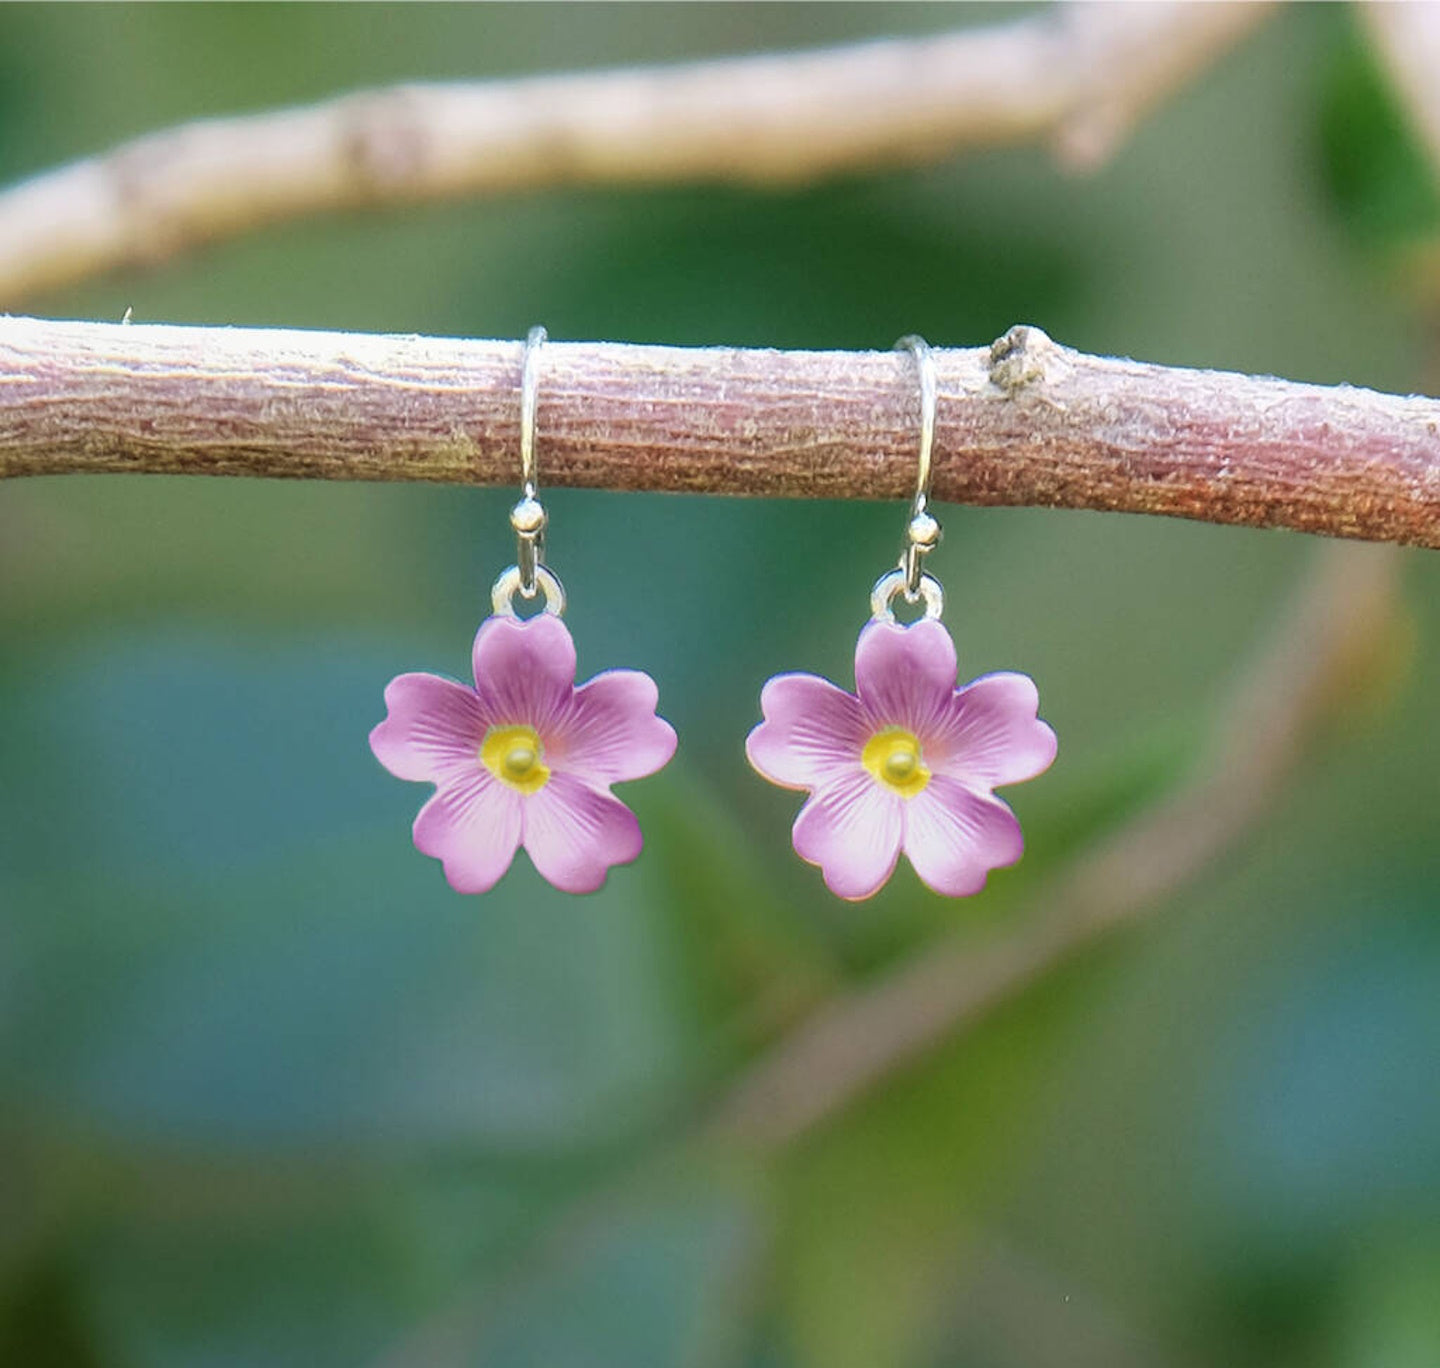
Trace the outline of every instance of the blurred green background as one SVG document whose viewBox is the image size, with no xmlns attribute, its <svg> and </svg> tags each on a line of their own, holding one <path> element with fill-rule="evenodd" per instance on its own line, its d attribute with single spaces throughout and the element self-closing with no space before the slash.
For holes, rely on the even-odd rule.
<svg viewBox="0 0 1440 1368">
<path fill-rule="evenodd" d="M 1111 938 L 792 1147 L 766 1154 L 686 1143 L 687 1130 L 758 1051 L 836 991 L 872 981 L 942 932 L 992 940 L 1048 873 L 1176 781 L 1242 660 L 1262 642 L 1319 548 L 1304 537 L 1115 516 L 948 508 L 937 570 L 966 676 L 1013 666 L 1033 673 L 1062 748 L 1052 774 L 1008 795 L 1028 828 L 1027 860 L 965 904 L 928 896 L 906 867 L 872 903 L 840 904 L 788 848 L 795 800 L 752 776 L 740 746 L 770 672 L 808 667 L 846 680 L 871 581 L 894 558 L 901 508 L 553 492 L 550 558 L 568 586 L 583 676 L 613 664 L 650 670 L 682 746 L 666 774 L 624 791 L 647 829 L 647 854 L 584 901 L 550 891 L 522 859 L 492 895 L 461 899 L 408 841 L 422 789 L 390 779 L 365 745 L 391 674 L 416 667 L 462 674 L 492 576 L 511 558 L 507 491 L 104 477 L 0 485 L 0 1363 L 20 1365 L 732 1365 L 749 1368 L 1293 1365 L 1430 1368 L 1440 1361 L 1440 856 L 1438 852 L 1440 557 L 1402 551 L 1409 646 L 1386 694 L 1330 730 L 1261 829 L 1142 926 Z M 557 337 L 866 349 L 917 329 L 938 345 L 978 345 L 1025 320 L 1082 349 L 1404 391 L 1437 388 L 1437 307 L 1405 265 L 1440 233 L 1436 194 L 1347 9 L 1287 9 L 1151 118 L 1097 175 L 1069 179 L 1038 148 L 982 154 L 785 193 L 699 188 L 571 190 L 291 225 L 32 303 L 45 315 L 518 337 L 539 320 Z M 10 181 L 176 120 L 298 102 L 390 79 L 478 77 L 736 52 L 996 22 L 1017 12 L 947 5 L 0 7 L 0 179 Z"/>
</svg>

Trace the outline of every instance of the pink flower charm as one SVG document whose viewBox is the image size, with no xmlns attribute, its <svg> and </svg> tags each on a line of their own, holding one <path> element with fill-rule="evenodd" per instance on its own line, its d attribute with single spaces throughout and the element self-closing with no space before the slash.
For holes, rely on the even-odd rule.
<svg viewBox="0 0 1440 1368">
<path fill-rule="evenodd" d="M 747 738 L 747 754 L 753 767 L 771 783 L 811 793 L 793 825 L 793 846 L 803 859 L 820 867 L 828 889 L 845 899 L 868 899 L 888 881 L 903 849 L 922 881 L 941 895 L 960 896 L 979 892 L 990 869 L 1015 864 L 1024 849 L 1019 823 L 1008 806 L 993 795 L 993 787 L 1034 778 L 1050 766 L 1058 749 L 1054 731 L 1036 716 L 1038 697 L 1033 680 L 1020 673 L 990 673 L 957 690 L 957 662 L 952 638 L 938 620 L 926 618 L 907 626 L 876 620 L 862 629 L 856 649 L 855 674 L 858 698 L 814 674 L 790 673 L 770 678 L 760 697 L 764 719 Z"/>
<path fill-rule="evenodd" d="M 608 791 L 611 784 L 655 774 L 671 760 L 678 742 L 672 726 L 654 714 L 659 692 L 648 674 L 633 670 L 609 670 L 575 688 L 576 654 L 571 634 L 557 615 L 546 612 L 527 620 L 495 615 L 481 624 L 473 648 L 474 687 L 423 672 L 398 675 L 385 689 L 388 716 L 369 735 L 378 760 L 397 777 L 438 786 L 413 823 L 414 844 L 423 853 L 442 860 L 447 881 L 459 893 L 483 893 L 507 871 L 519 846 L 523 845 L 540 874 L 561 891 L 578 894 L 600 889 L 611 866 L 635 860 L 644 845 L 636 815 Z"/>
</svg>

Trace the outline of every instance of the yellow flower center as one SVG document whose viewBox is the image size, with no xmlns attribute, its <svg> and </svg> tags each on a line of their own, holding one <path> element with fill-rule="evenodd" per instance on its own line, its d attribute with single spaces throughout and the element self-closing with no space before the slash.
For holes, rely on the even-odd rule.
<svg viewBox="0 0 1440 1368">
<path fill-rule="evenodd" d="M 531 794 L 543 787 L 550 777 L 550 770 L 543 762 L 543 748 L 535 729 L 527 725 L 492 727 L 487 733 L 480 748 L 480 759 L 498 779 L 522 793 Z"/>
<path fill-rule="evenodd" d="M 930 780 L 931 772 L 924 763 L 919 743 L 914 734 L 902 728 L 892 727 L 878 732 L 869 739 L 862 752 L 862 763 L 877 781 L 903 797 L 910 798 L 922 792 Z"/>
</svg>

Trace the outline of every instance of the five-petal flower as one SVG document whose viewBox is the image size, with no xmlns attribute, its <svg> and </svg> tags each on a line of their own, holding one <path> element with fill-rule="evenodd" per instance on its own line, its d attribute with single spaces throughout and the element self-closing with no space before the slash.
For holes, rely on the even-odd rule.
<svg viewBox="0 0 1440 1368">
<path fill-rule="evenodd" d="M 990 673 L 957 690 L 957 664 L 953 641 L 938 620 L 926 618 L 908 626 L 877 620 L 863 628 L 856 648 L 854 696 L 818 676 L 796 672 L 772 677 L 761 693 L 763 720 L 748 736 L 746 750 L 752 766 L 770 782 L 811 793 L 793 825 L 793 843 L 800 857 L 820 867 L 830 891 L 850 900 L 869 898 L 887 882 L 903 849 L 923 882 L 939 893 L 957 897 L 981 890 L 990 869 L 1016 863 L 1024 847 L 1019 824 L 1009 807 L 992 793 L 995 787 L 1036 777 L 1054 761 L 1057 743 L 1053 730 L 1036 716 L 1038 696 L 1032 679 L 1020 673 Z"/>
<path fill-rule="evenodd" d="M 653 775 L 670 760 L 677 746 L 674 729 L 654 713 L 659 692 L 649 676 L 637 670 L 609 670 L 576 688 L 576 654 L 570 633 L 558 616 L 546 612 L 527 620 L 499 615 L 485 620 L 476 635 L 473 652 L 474 687 L 424 672 L 399 675 L 386 688 L 387 717 L 369 735 L 374 755 L 398 778 L 435 783 L 436 790 L 414 822 L 414 843 L 421 852 L 442 860 L 447 881 L 459 893 L 487 892 L 506 871 L 522 844 L 541 875 L 562 891 L 579 894 L 599 889 L 611 866 L 635 860 L 644 844 L 635 814 L 610 793 L 610 784 Z"/>
</svg>

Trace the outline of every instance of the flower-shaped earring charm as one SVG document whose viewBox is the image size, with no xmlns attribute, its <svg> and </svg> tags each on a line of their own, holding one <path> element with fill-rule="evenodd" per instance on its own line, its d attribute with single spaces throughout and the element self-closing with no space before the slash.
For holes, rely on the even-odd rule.
<svg viewBox="0 0 1440 1368">
<path fill-rule="evenodd" d="M 410 673 L 392 679 L 384 694 L 389 715 L 369 735 L 379 761 L 398 778 L 435 783 L 436 792 L 420 811 L 412 832 L 419 851 L 442 860 L 447 880 L 458 893 L 484 893 L 501 878 L 522 844 L 540 874 L 560 890 L 578 894 L 598 890 L 612 866 L 634 860 L 644 845 L 637 819 L 610 791 L 610 784 L 649 776 L 664 767 L 676 751 L 676 732 L 655 713 L 658 691 L 650 676 L 635 670 L 608 670 L 576 688 L 576 647 L 563 621 L 564 591 L 543 560 L 544 510 L 537 499 L 534 461 L 535 363 L 546 334 L 537 327 L 527 340 L 523 370 L 521 439 L 524 495 L 510 515 L 519 543 L 517 563 L 503 572 L 492 590 L 494 614 L 481 625 L 473 645 L 473 687 L 432 674 Z M 545 610 L 526 621 L 515 616 L 513 597 L 533 598 L 544 593 Z"/>
<path fill-rule="evenodd" d="M 921 879 L 937 892 L 955 897 L 979 892 L 990 869 L 1015 863 L 1024 849 L 1018 820 L 992 788 L 1033 778 L 1049 767 L 1057 752 L 1054 731 L 1036 717 L 1037 691 L 1027 675 L 991 673 L 958 690 L 956 655 L 950 635 L 938 620 L 927 618 L 906 626 L 879 619 L 862 629 L 855 657 L 856 695 L 815 675 L 795 673 L 772 677 L 761 694 L 764 721 L 748 736 L 747 753 L 752 765 L 770 782 L 811 792 L 794 825 L 793 844 L 800 857 L 821 867 L 826 885 L 841 898 L 866 899 L 888 882 L 903 849 Z"/>
<path fill-rule="evenodd" d="M 872 593 L 872 620 L 861 631 L 855 658 L 855 695 L 815 675 L 795 673 L 773 677 L 761 692 L 762 723 L 749 734 L 746 750 L 753 767 L 770 782 L 811 793 L 793 827 L 793 846 L 802 858 L 821 867 L 826 886 L 843 899 L 868 899 L 888 881 L 903 850 L 923 882 L 940 894 L 959 896 L 978 893 L 991 869 L 1016 863 L 1024 849 L 1020 827 L 1011 809 L 992 792 L 995 787 L 1036 777 L 1052 764 L 1057 746 L 1054 731 L 1036 716 L 1038 693 L 1028 675 L 991 673 L 959 689 L 954 643 L 940 620 L 944 598 L 939 582 L 921 570 L 921 560 L 939 541 L 940 526 L 926 510 L 935 405 L 934 364 L 922 339 L 908 337 L 899 344 L 913 352 L 920 367 L 922 403 L 920 476 L 899 568 L 882 577 Z M 895 622 L 890 604 L 901 593 L 910 602 L 924 602 L 925 617 L 905 627 Z"/>
<path fill-rule="evenodd" d="M 388 717 L 371 732 L 370 742 L 377 759 L 398 778 L 436 783 L 437 789 L 414 822 L 414 843 L 421 852 L 442 860 L 447 880 L 458 893 L 485 893 L 505 872 L 522 844 L 541 875 L 562 891 L 579 894 L 598 890 L 611 866 L 635 860 L 644 845 L 636 815 L 608 791 L 611 784 L 646 777 L 664 767 L 677 748 L 675 730 L 655 714 L 658 692 L 648 674 L 633 670 L 610 670 L 576 688 L 576 648 L 561 618 L 547 612 L 526 621 L 498 614 L 481 625 L 473 647 L 474 687 L 428 673 L 398 675 L 385 690 Z"/>
</svg>

